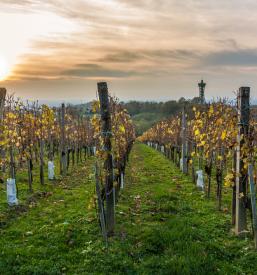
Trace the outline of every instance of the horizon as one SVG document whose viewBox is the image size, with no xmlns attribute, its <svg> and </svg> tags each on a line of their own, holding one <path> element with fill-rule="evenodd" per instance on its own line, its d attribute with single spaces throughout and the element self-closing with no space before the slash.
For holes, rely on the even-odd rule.
<svg viewBox="0 0 257 275">
<path fill-rule="evenodd" d="M 69 105 L 67 104 L 76 105 L 84 105 L 90 103 L 92 103 L 95 99 L 96 101 L 96 97 L 88 100 L 80 100 L 62 99 L 50 100 L 42 99 L 38 99 L 20 98 L 23 102 L 28 101 L 34 102 L 32 101 L 38 101 L 40 105 L 46 104 L 47 105 L 51 107 L 58 107 L 63 103 Z M 170 101 L 177 101 L 181 98 L 173 99 L 175 98 L 169 98 L 166 100 L 148 100 L 150 99 L 145 100 L 131 99 L 126 100 L 122 100 L 118 97 L 119 102 L 125 103 L 134 102 L 147 103 L 145 102 L 154 103 L 164 103 Z M 205 98 L 206 102 L 209 103 L 213 102 L 218 101 L 221 99 L 226 99 L 230 101 L 235 101 L 235 97 L 230 97 L 232 98 Z M 250 105 L 253 106 L 257 105 L 257 98 L 252 98 L 251 96 L 250 101 Z M 186 101 L 191 101 L 194 97 L 190 98 L 185 98 Z M 15 98 L 19 98 L 18 97 L 14 95 Z M 109 95 L 112 95 L 111 91 Z M 185 97 L 180 97 L 183 98 Z"/>
</svg>

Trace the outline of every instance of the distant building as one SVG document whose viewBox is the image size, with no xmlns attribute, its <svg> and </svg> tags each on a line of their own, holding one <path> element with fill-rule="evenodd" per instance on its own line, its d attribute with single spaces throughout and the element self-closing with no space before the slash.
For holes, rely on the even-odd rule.
<svg viewBox="0 0 257 275">
<path fill-rule="evenodd" d="M 204 81 L 202 79 L 200 83 L 198 83 L 199 91 L 199 93 L 200 103 L 203 104 L 205 103 L 205 96 L 204 92 L 205 92 L 206 83 L 202 82 Z"/>
</svg>

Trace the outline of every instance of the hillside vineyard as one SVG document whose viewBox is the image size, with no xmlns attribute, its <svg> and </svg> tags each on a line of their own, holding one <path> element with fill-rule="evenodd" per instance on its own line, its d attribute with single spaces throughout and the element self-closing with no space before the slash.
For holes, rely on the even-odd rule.
<svg viewBox="0 0 257 275">
<path fill-rule="evenodd" d="M 139 223 L 150 218 L 143 213 L 152 217 L 161 215 L 159 222 L 163 223 L 168 219 L 172 221 L 176 217 L 169 205 L 175 200 L 171 195 L 158 199 L 158 185 L 152 186 L 152 176 L 155 175 L 163 191 L 174 196 L 183 193 L 187 203 L 191 202 L 190 196 L 193 194 L 199 201 L 192 201 L 192 208 L 203 207 L 215 198 L 217 209 L 213 209 L 214 215 L 230 214 L 231 233 L 238 237 L 253 236 L 255 248 L 257 248 L 257 226 L 255 186 L 256 182 L 256 142 L 257 126 L 255 109 L 250 109 L 250 87 L 241 87 L 238 92 L 236 104 L 223 100 L 211 103 L 199 102 L 193 106 L 185 101 L 183 110 L 176 115 L 158 122 L 140 136 L 136 137 L 134 124 L 128 112 L 116 98 L 110 96 L 106 82 L 99 82 L 97 86 L 99 100 L 94 101 L 90 110 L 85 113 L 75 106 L 62 104 L 59 108 L 51 108 L 46 105 L 40 105 L 36 102 L 26 102 L 7 95 L 4 88 L 0 89 L 0 121 L 1 190 L 1 228 L 8 227 L 10 215 L 20 215 L 19 211 L 28 212 L 27 207 L 36 208 L 38 198 L 48 203 L 55 190 L 77 188 L 82 192 L 89 192 L 86 185 L 70 185 L 72 180 L 85 182 L 83 177 L 88 177 L 86 183 L 93 181 L 94 190 L 87 198 L 87 210 L 82 210 L 91 214 L 93 208 L 95 217 L 88 219 L 98 231 L 100 241 L 108 251 L 114 242 L 122 243 L 123 234 L 121 220 L 136 217 L 130 226 L 134 227 L 135 223 Z M 174 176 L 179 170 L 166 171 L 166 165 L 170 160 L 187 176 L 184 188 L 179 176 Z M 142 191 L 130 197 L 123 195 L 137 187 L 137 180 Z M 73 246 L 72 231 L 68 226 L 67 233 L 69 246 Z M 133 158 L 140 163 L 141 167 L 136 167 L 136 163 L 131 164 L 129 155 L 134 149 Z M 157 163 L 151 162 L 151 156 L 165 165 L 164 169 Z M 193 191 L 187 194 L 189 176 L 191 176 L 190 185 Z M 159 170 L 158 177 L 153 173 L 154 168 Z M 173 176 L 171 181 L 166 179 L 170 172 Z M 168 160 L 164 160 L 163 156 L 152 149 L 160 151 Z M 150 167 L 145 161 L 150 162 L 157 167 Z M 88 171 L 94 169 L 83 176 L 84 168 Z M 130 207 L 125 204 L 133 198 Z M 150 200 L 151 196 L 156 196 L 155 202 Z M 121 234 L 121 240 L 117 238 L 117 234 Z M 149 168 L 151 172 L 142 172 Z M 128 181 L 125 186 L 125 177 Z M 80 179 L 75 178 L 80 174 Z"/>
</svg>

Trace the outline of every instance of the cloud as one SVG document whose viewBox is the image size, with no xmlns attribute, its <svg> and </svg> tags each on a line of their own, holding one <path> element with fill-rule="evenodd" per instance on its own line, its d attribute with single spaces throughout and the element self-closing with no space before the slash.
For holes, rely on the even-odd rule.
<svg viewBox="0 0 257 275">
<path fill-rule="evenodd" d="M 209 66 L 217 66 L 221 67 L 224 66 L 228 66 L 235 67 L 233 66 L 246 67 L 257 67 L 257 49 L 238 49 L 240 50 L 236 50 L 228 51 L 228 50 L 211 53 L 207 55 L 203 58 L 203 64 Z"/>
<path fill-rule="evenodd" d="M 135 62 L 143 58 L 142 54 L 139 53 L 135 51 L 136 52 L 129 51 L 127 50 L 123 51 L 121 50 L 116 53 L 112 53 L 106 55 L 102 58 L 96 60 L 100 62 L 120 63 Z"/>
<path fill-rule="evenodd" d="M 98 62 L 109 63 L 133 63 L 152 60 L 158 61 L 160 60 L 165 61 L 165 59 L 172 60 L 178 60 L 182 61 L 184 60 L 188 61 L 190 60 L 199 58 L 199 53 L 192 52 L 185 49 L 174 49 L 176 50 L 162 49 L 150 50 L 138 49 L 133 51 L 125 50 L 121 50 L 113 49 L 112 52 L 107 54 L 104 57 L 94 60 Z"/>
<path fill-rule="evenodd" d="M 95 64 L 77 64 L 74 68 L 67 70 L 62 71 L 60 75 L 73 77 L 88 78 L 93 78 L 91 77 L 99 78 L 103 78 L 101 77 L 108 78 L 115 78 L 128 77 L 134 74 L 130 71 L 125 71 L 112 69 L 106 68 L 102 66 Z"/>
<path fill-rule="evenodd" d="M 41 86 L 43 82 L 58 83 L 61 91 L 64 78 L 66 86 L 69 81 L 73 84 L 78 80 L 82 87 L 87 82 L 93 82 L 97 78 L 105 78 L 114 80 L 119 83 L 119 88 L 130 94 L 132 89 L 148 91 L 158 97 L 160 91 L 170 93 L 168 87 L 177 85 L 176 90 L 191 91 L 191 87 L 198 78 L 205 77 L 211 79 L 219 78 L 220 88 L 227 83 L 228 78 L 234 79 L 233 71 L 239 73 L 244 70 L 254 75 L 257 62 L 257 41 L 256 30 L 257 18 L 255 14 L 257 7 L 257 2 L 253 0 L 214 1 L 190 0 L 179 1 L 175 0 L 80 0 L 74 1 L 66 0 L 1 0 L 0 5 L 0 22 L 2 26 L 8 25 L 8 29 L 4 30 L 1 36 L 2 41 L 0 55 L 4 47 L 10 56 L 15 56 L 15 60 L 9 81 L 26 82 L 28 86 L 33 82 Z M 158 83 L 161 87 L 157 87 L 154 83 Z M 51 89 L 49 83 L 49 94 Z"/>
</svg>

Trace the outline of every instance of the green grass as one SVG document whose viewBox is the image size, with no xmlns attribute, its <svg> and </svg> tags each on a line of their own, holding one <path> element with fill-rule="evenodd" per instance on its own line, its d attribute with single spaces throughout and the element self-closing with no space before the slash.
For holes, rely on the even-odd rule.
<svg viewBox="0 0 257 275">
<path fill-rule="evenodd" d="M 190 178 L 181 174 L 178 169 L 159 153 L 141 144 L 135 144 L 131 154 L 126 176 L 125 188 L 121 193 L 120 199 L 116 209 L 116 235 L 111 239 L 107 250 L 101 237 L 94 209 L 89 207 L 91 199 L 94 193 L 94 183 L 91 176 L 93 160 L 89 160 L 85 168 L 81 166 L 54 188 L 51 196 L 38 199 L 35 205 L 26 212 L 16 216 L 0 229 L 0 274 L 177 274 L 257 274 L 257 254 L 253 249 L 251 240 L 247 238 L 240 239 L 231 234 L 230 213 L 216 211 L 216 201 L 206 199 L 202 192 L 198 191 L 192 183 Z"/>
</svg>

